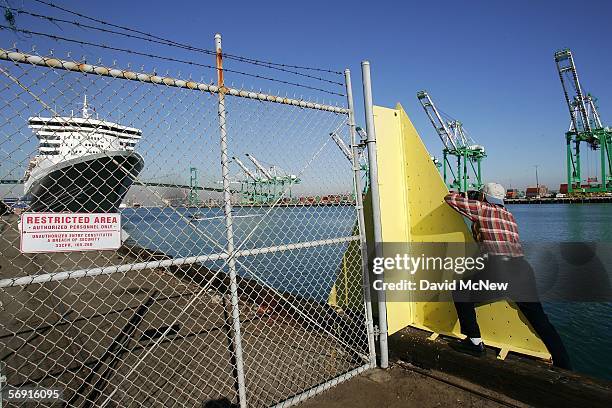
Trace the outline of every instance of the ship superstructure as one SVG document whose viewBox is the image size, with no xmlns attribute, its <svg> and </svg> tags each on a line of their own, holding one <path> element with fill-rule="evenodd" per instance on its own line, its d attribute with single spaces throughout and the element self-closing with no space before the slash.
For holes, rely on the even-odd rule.
<svg viewBox="0 0 612 408">
<path fill-rule="evenodd" d="M 39 141 L 38 155 L 32 159 L 24 177 L 24 194 L 31 199 L 31 211 L 112 212 L 117 210 L 129 188 L 144 166 L 144 160 L 135 150 L 135 146 L 142 136 L 142 130 L 94 118 L 85 97 L 80 117 L 71 116 L 37 117 L 29 117 L 29 126 L 35 133 Z"/>
</svg>

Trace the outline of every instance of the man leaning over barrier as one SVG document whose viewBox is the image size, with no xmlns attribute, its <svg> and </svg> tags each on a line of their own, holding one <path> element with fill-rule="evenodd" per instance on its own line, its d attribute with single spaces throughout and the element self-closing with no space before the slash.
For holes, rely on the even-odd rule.
<svg viewBox="0 0 612 408">
<path fill-rule="evenodd" d="M 486 259 L 484 270 L 477 273 L 490 278 L 500 278 L 516 283 L 515 287 L 519 289 L 521 293 L 511 291 L 505 295 L 513 300 L 551 353 L 554 365 L 562 368 L 571 369 L 569 358 L 559 335 L 548 319 L 537 297 L 534 273 L 530 264 L 525 260 L 516 222 L 511 212 L 506 209 L 504 204 L 505 190 L 499 183 L 487 183 L 477 195 L 476 199 L 472 199 L 461 193 L 449 193 L 445 198 L 446 203 L 472 222 L 472 231 L 475 239 L 479 244 L 481 252 Z M 481 294 L 465 290 L 453 292 L 453 297 L 462 333 L 466 335 L 465 339 L 452 345 L 456 350 L 477 356 L 482 356 L 486 354 L 475 312 L 475 303 L 483 300 Z"/>
</svg>

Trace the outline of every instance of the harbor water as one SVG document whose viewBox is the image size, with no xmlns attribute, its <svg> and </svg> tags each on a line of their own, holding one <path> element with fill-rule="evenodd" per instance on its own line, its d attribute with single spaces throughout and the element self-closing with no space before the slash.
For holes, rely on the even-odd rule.
<svg viewBox="0 0 612 408">
<path fill-rule="evenodd" d="M 567 349 L 575 370 L 596 377 L 612 380 L 612 307 L 612 303 L 578 302 L 545 302 L 544 307 L 551 321 L 561 336 Z M 612 243 L 612 204 L 600 203 L 602 204 L 573 204 L 519 205 L 509 206 L 518 223 L 522 241 L 531 242 L 581 242 Z"/>
<path fill-rule="evenodd" d="M 235 249 L 242 250 L 352 236 L 355 211 L 353 207 L 348 206 L 326 207 L 253 207 L 235 208 L 233 212 L 233 222 Z M 160 252 L 173 257 L 182 257 L 223 253 L 225 248 L 225 222 L 222 208 L 155 208 L 123 209 L 123 227 L 139 246 Z M 326 302 L 335 280 L 337 270 L 349 243 L 331 245 L 236 258 L 237 274 L 250 278 L 256 278 L 279 290 L 322 302 Z M 216 270 L 222 267 L 226 270 L 225 261 L 202 262 L 209 269 Z M 311 262 L 316 256 L 317 262 Z"/>
<path fill-rule="evenodd" d="M 223 252 L 224 224 L 222 209 L 170 208 L 129 208 L 123 210 L 125 228 L 138 245 L 176 257 L 218 253 Z M 354 208 L 347 206 L 311 208 L 292 207 L 274 208 L 235 208 L 234 213 L 234 225 L 237 248 L 244 249 L 351 236 L 353 230 Z M 596 377 L 612 380 L 612 318 L 612 303 L 545 302 L 544 307 L 551 321 L 559 332 L 568 350 L 575 370 Z M 258 278 L 278 289 L 325 302 L 335 279 L 335 272 L 348 244 L 344 244 L 240 258 L 237 267 L 240 274 L 247 277 L 256 274 Z M 612 243 L 612 204 L 559 204 L 537 205 L 509 205 L 518 223 L 522 241 L 526 243 L 557 242 L 599 242 Z M 309 261 L 316 253 L 321 260 L 321 251 L 327 251 L 324 258 L 330 265 L 321 265 Z M 220 261 L 206 265 L 211 268 L 223 265 Z M 312 276 L 319 276 L 315 282 Z"/>
</svg>

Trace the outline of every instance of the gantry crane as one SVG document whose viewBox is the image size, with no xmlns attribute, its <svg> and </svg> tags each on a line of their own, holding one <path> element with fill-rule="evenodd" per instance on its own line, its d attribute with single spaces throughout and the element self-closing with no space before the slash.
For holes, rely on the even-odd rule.
<svg viewBox="0 0 612 408">
<path fill-rule="evenodd" d="M 190 185 L 188 199 L 189 206 L 196 207 L 200 205 L 200 198 L 198 194 L 199 187 L 198 176 L 198 169 L 195 167 L 190 167 Z"/>
<path fill-rule="evenodd" d="M 445 184 L 451 189 L 455 189 L 461 192 L 466 192 L 471 189 L 478 190 L 482 187 L 482 169 L 481 162 L 487 156 L 484 147 L 476 144 L 472 138 L 466 133 L 461 122 L 451 118 L 443 118 L 439 111 L 426 91 L 418 91 L 417 97 L 441 140 L 444 146 L 443 151 L 443 176 Z M 456 157 L 456 170 L 453 172 L 453 166 L 450 164 L 449 157 Z M 452 176 L 452 181 L 448 181 L 448 170 Z M 438 168 L 439 166 L 435 159 L 434 162 Z M 470 174 L 475 177 L 471 179 Z"/>
<path fill-rule="evenodd" d="M 356 144 L 358 156 L 355 164 L 358 166 L 361 172 L 361 177 L 363 181 L 363 189 L 362 193 L 367 193 L 369 188 L 369 175 L 367 158 L 365 152 L 365 142 L 367 139 L 367 135 L 363 129 L 359 127 L 356 127 L 356 131 L 362 140 Z M 353 160 L 353 153 L 351 150 L 337 133 L 333 132 L 329 134 L 351 164 Z"/>
<path fill-rule="evenodd" d="M 247 179 L 240 181 L 241 187 L 241 192 L 243 196 L 243 203 L 248 204 L 257 202 L 259 197 L 258 196 L 257 186 L 258 186 L 261 180 L 248 168 L 244 164 L 241 160 L 236 157 L 231 157 L 239 166 L 242 170 L 247 176 Z"/>
<path fill-rule="evenodd" d="M 233 157 L 233 158 L 239 166 L 249 178 L 255 181 L 258 180 L 257 176 L 249 169 L 244 165 L 242 161 L 240 161 L 237 157 Z"/>
<path fill-rule="evenodd" d="M 612 163 L 611 159 L 612 139 L 612 129 L 603 126 L 596 105 L 596 100 L 590 93 L 584 94 L 580 84 L 572 53 L 568 48 L 555 53 L 554 57 L 571 119 L 569 129 L 566 133 L 567 177 L 568 193 L 583 192 L 587 193 L 612 192 Z M 591 149 L 600 151 L 600 181 L 588 178 L 583 181 L 581 173 L 581 142 L 586 142 Z M 594 186 L 592 182 L 598 182 Z"/>
<path fill-rule="evenodd" d="M 257 159 L 253 156 L 247 153 L 246 155 L 256 167 L 265 177 L 266 180 L 271 180 L 273 177 L 265 167 L 261 165 Z"/>
<path fill-rule="evenodd" d="M 257 169 L 257 173 L 252 172 L 241 160 L 236 157 L 232 158 L 245 174 L 247 178 L 240 181 L 242 185 L 241 190 L 244 204 L 256 204 L 258 205 L 276 202 L 280 197 L 291 199 L 292 195 L 291 187 L 295 184 L 299 184 L 301 181 L 297 176 L 293 175 L 280 174 L 275 166 L 270 170 L 265 167 L 251 154 L 244 154 L 254 164 Z"/>
</svg>

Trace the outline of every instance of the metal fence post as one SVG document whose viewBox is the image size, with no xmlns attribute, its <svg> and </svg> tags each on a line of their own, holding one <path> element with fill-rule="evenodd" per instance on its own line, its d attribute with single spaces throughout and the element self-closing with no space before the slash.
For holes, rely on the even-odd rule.
<svg viewBox="0 0 612 408">
<path fill-rule="evenodd" d="M 372 313 L 368 259 L 364 213 L 363 196 L 361 181 L 358 145 L 356 139 L 356 126 L 354 116 L 354 105 L 350 69 L 345 69 L 345 80 L 347 96 L 347 105 L 349 110 L 348 119 L 352 156 L 352 162 L 354 177 L 354 185 L 356 201 L 356 210 L 358 217 L 358 223 L 361 251 L 364 296 L 370 363 L 372 366 L 376 366 L 376 356 Z"/>
<path fill-rule="evenodd" d="M 382 256 L 382 233 L 380 215 L 380 198 L 378 184 L 377 163 L 376 142 L 373 109 L 370 69 L 370 65 L 369 61 L 363 61 L 361 65 L 364 97 L 364 103 L 366 124 L 368 157 L 370 184 L 372 204 L 374 232 L 375 256 L 378 257 Z M 380 359 L 380 368 L 388 368 L 388 344 L 387 337 L 388 333 L 387 324 L 386 297 L 384 290 L 377 292 L 378 299 L 379 337 Z M 384 273 L 380 274 L 380 278 L 384 283 Z"/>
<path fill-rule="evenodd" d="M 229 257 L 228 262 L 230 281 L 232 325 L 233 329 L 233 345 L 236 362 L 236 370 L 238 389 L 238 395 L 240 407 L 243 408 L 247 406 L 243 357 L 242 353 L 241 332 L 236 275 L 236 264 L 234 250 L 234 240 L 231 196 L 230 187 L 226 121 L 225 102 L 225 91 L 223 75 L 222 56 L 221 35 L 216 33 L 215 37 L 216 59 L 219 91 L 218 96 L 218 110 L 220 134 L 221 164 L 222 170 L 224 220 L 225 218 L 227 246 L 226 249 Z"/>
</svg>

